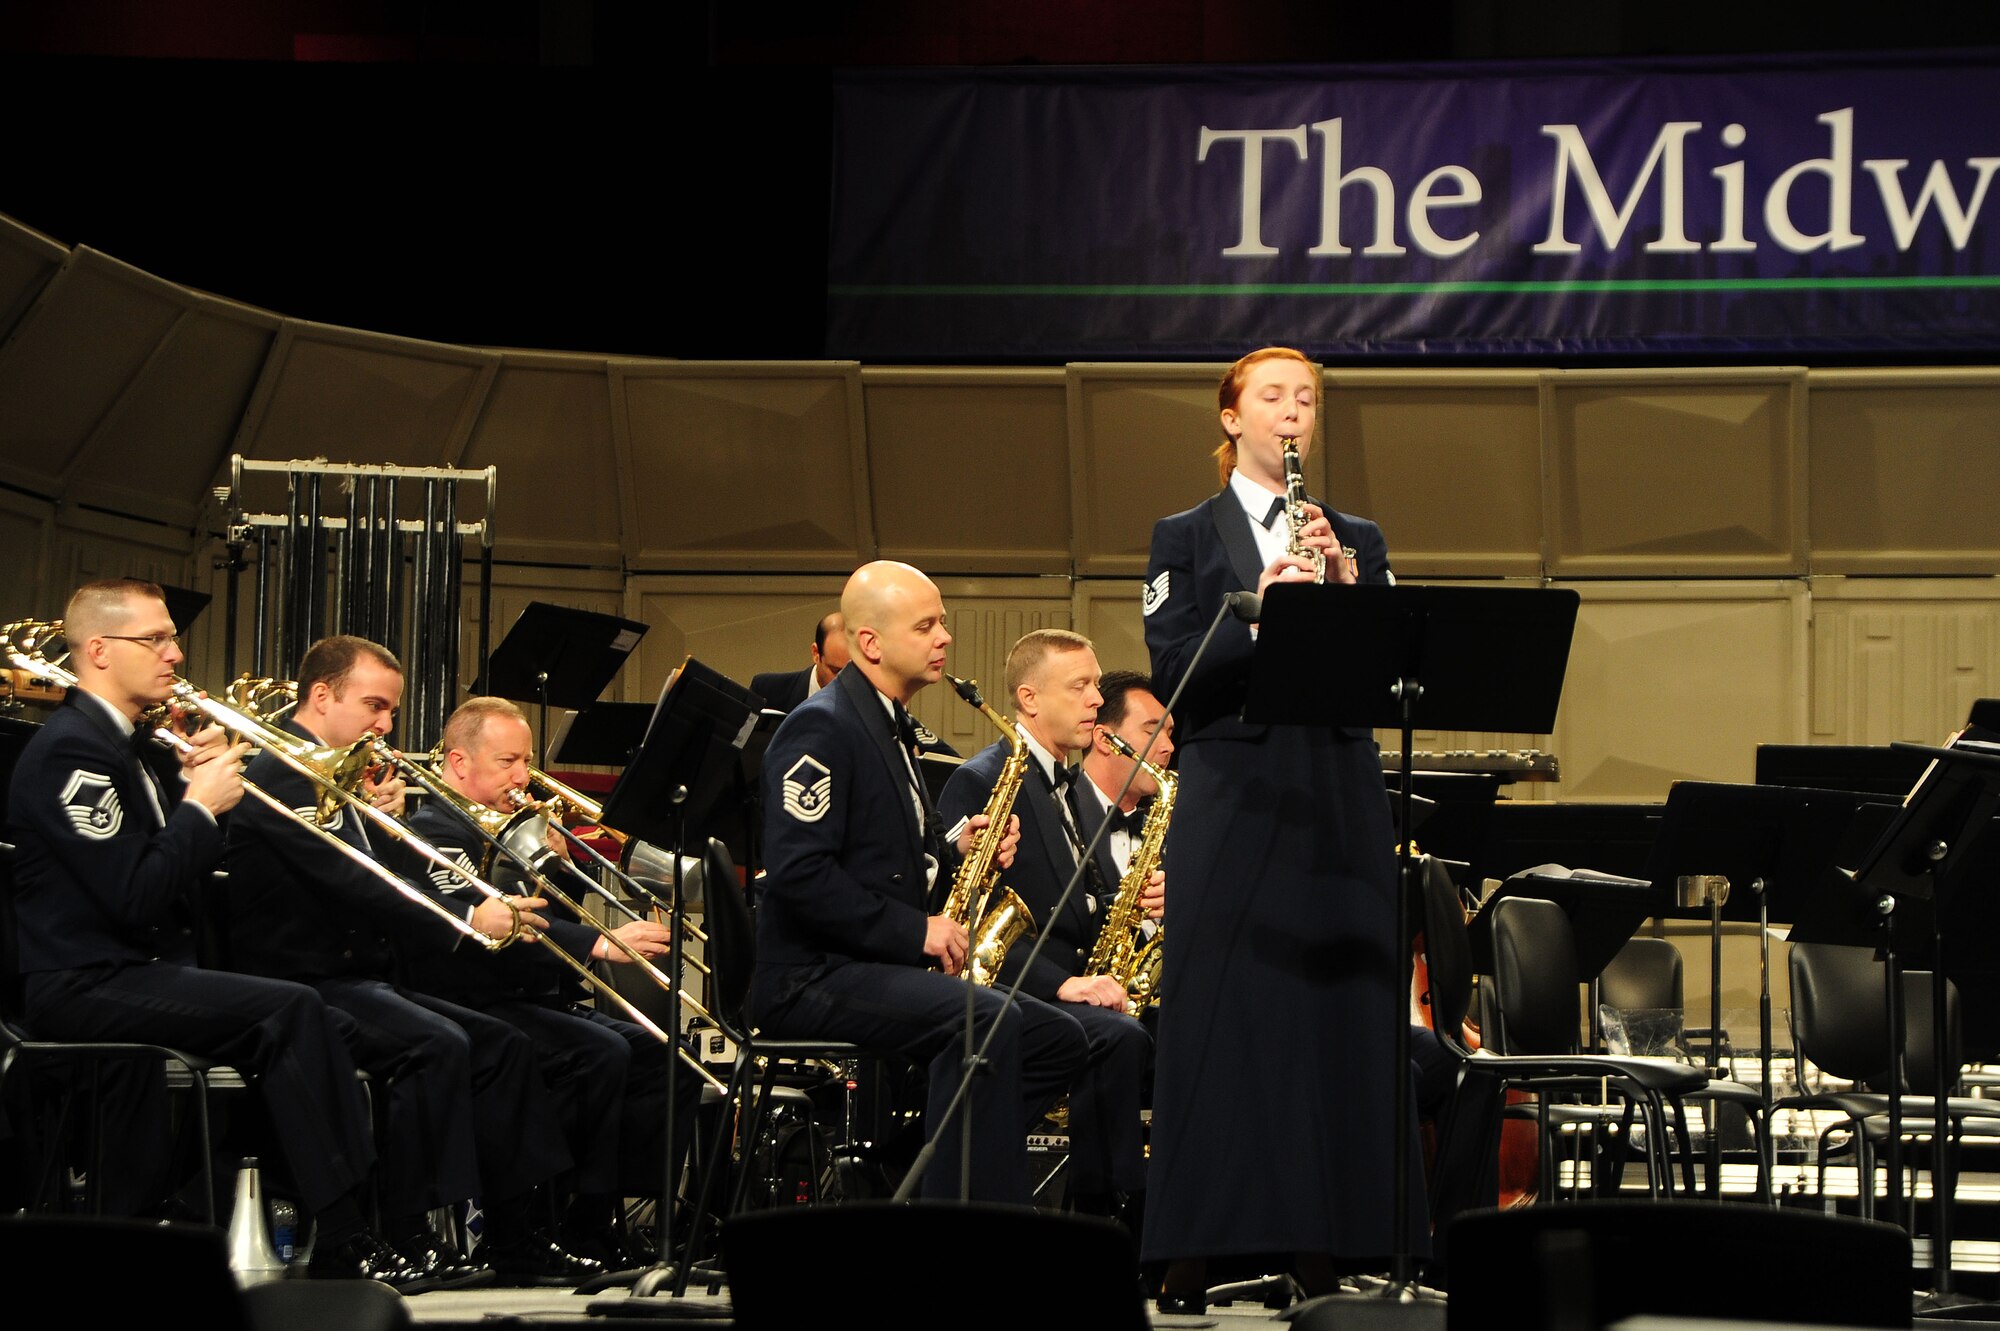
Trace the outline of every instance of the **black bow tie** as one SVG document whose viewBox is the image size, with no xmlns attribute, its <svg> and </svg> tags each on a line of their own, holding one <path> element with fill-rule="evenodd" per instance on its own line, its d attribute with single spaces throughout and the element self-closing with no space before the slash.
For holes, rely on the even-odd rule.
<svg viewBox="0 0 2000 1331">
<path fill-rule="evenodd" d="M 1124 831 L 1133 836 L 1139 836 L 1147 819 L 1148 811 L 1143 805 L 1129 812 L 1112 810 L 1108 816 L 1109 832 Z"/>
<path fill-rule="evenodd" d="M 913 717 L 899 702 L 894 709 L 893 717 L 897 735 L 900 742 L 906 750 L 914 750 L 918 742 L 918 727 Z"/>
<path fill-rule="evenodd" d="M 1285 499 L 1281 496 L 1273 499 L 1262 524 L 1266 529 L 1270 529 L 1280 514 L 1285 508 Z"/>
<path fill-rule="evenodd" d="M 1073 783 L 1076 774 L 1075 769 L 1058 763 L 1053 766 L 1051 778 L 1051 789 L 1060 794 Z"/>
</svg>

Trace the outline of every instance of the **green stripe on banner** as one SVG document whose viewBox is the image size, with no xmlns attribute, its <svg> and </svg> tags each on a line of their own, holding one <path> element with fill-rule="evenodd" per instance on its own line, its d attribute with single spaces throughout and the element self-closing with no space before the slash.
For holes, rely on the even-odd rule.
<svg viewBox="0 0 2000 1331">
<path fill-rule="evenodd" d="M 1520 293 L 1540 294 L 1677 292 L 1832 291 L 1899 289 L 1987 289 L 2000 287 L 2000 276 L 1915 276 L 1897 277 L 1649 280 L 1503 281 L 1349 283 L 1146 284 L 943 284 L 829 285 L 830 295 L 877 297 L 975 296 L 1108 296 L 1173 297 L 1284 295 L 1321 296 Z"/>
</svg>

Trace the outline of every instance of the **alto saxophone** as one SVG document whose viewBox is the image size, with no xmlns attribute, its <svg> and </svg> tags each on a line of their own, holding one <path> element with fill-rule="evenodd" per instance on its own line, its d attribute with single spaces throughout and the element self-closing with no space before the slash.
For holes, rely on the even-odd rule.
<svg viewBox="0 0 2000 1331">
<path fill-rule="evenodd" d="M 975 682 L 945 676 L 964 701 L 980 710 L 1006 737 L 1011 747 L 983 811 L 989 820 L 958 868 L 941 913 L 966 929 L 969 942 L 965 975 L 972 983 L 988 988 L 996 982 L 1003 961 L 1010 947 L 1022 937 L 1034 937 L 1038 929 L 1032 915 L 1016 893 L 999 882 L 998 850 L 1006 835 L 1012 810 L 1031 757 L 1020 729 L 985 703 Z"/>
<path fill-rule="evenodd" d="M 1130 744 L 1114 733 L 1107 733 L 1108 742 L 1122 755 L 1138 762 L 1159 787 L 1098 936 L 1084 971 L 1088 975 L 1107 975 L 1119 980 L 1128 994 L 1127 1012 L 1135 1016 L 1158 1002 L 1161 928 L 1147 941 L 1140 938 L 1144 915 L 1141 899 L 1145 886 L 1159 866 L 1177 792 L 1178 776 L 1140 758 Z"/>
</svg>

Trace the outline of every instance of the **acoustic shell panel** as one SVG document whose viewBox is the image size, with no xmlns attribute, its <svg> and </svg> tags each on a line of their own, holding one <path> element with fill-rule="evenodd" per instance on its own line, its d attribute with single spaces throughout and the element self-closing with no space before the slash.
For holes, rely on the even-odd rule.
<svg viewBox="0 0 2000 1331">
<path fill-rule="evenodd" d="M 1382 526 L 1398 576 L 1536 576 L 1542 571 L 1542 485 L 1539 374 L 1533 371 L 1338 371 L 1327 373 L 1321 429 L 1329 479 L 1323 497 L 1340 510 L 1371 518 Z"/>
<path fill-rule="evenodd" d="M 609 375 L 604 357 L 504 352 L 466 447 L 452 465 L 466 469 L 498 468 L 497 559 L 619 568 L 623 557 L 623 478 L 611 436 Z"/>
<path fill-rule="evenodd" d="M 1073 626 L 1068 580 L 1062 578 L 938 579 L 954 641 L 948 650 L 947 671 L 953 675 L 978 681 L 987 703 L 1004 715 L 1012 715 L 1012 702 L 1005 685 L 1005 660 L 1014 643 L 1027 632 L 1045 628 L 1069 629 Z M 924 689 L 911 706 L 915 716 L 967 757 L 1001 737 L 993 725 L 945 686 Z"/>
<path fill-rule="evenodd" d="M 819 619 L 837 607 L 845 577 L 761 576 L 753 577 L 642 575 L 631 578 L 622 615 L 650 625 L 634 660 L 621 675 L 627 701 L 655 700 L 670 674 L 689 654 L 745 687 L 758 672 L 795 670 L 808 664 L 814 627 Z"/>
<path fill-rule="evenodd" d="M 613 571 L 499 567 L 495 569 L 489 649 L 499 645 L 529 604 L 536 601 L 623 617 L 623 578 Z M 468 562 L 461 594 L 460 703 L 470 692 L 480 667 L 479 650 L 481 623 L 476 568 Z M 625 693 L 636 667 L 636 657 L 628 660 L 603 697 L 618 701 L 632 695 Z M 528 716 L 539 749 L 541 738 L 539 710 L 535 705 L 516 698 Z M 551 731 L 559 724 L 563 714 L 552 707 L 550 714 Z"/>
<path fill-rule="evenodd" d="M 1082 576 L 1143 576 L 1153 527 L 1158 518 L 1193 506 L 1218 490 L 1216 465 L 1211 454 L 1221 440 L 1216 390 L 1227 365 L 1077 363 L 1067 366 L 1069 426 L 1073 459 L 1071 477 L 1076 529 L 1076 572 Z M 1306 462 L 1309 488 L 1322 493 L 1323 467 L 1315 449 Z"/>
<path fill-rule="evenodd" d="M 49 493 L 68 475 L 94 432 L 185 311 L 189 297 L 185 290 L 90 250 L 79 248 L 41 291 L 0 349 L 0 454 L 0 480 Z"/>
<path fill-rule="evenodd" d="M 255 460 L 324 459 L 335 462 L 414 466 L 446 466 L 462 454 L 498 366 L 498 353 L 287 320 L 281 327 L 244 416 L 235 449 Z"/>
<path fill-rule="evenodd" d="M 1959 369 L 1816 371 L 1810 376 L 1812 461 L 1810 493 L 1812 568 L 1815 573 L 1890 573 L 1943 574 L 2000 572 L 2000 532 L 1984 499 L 2000 493 L 2000 369 Z"/>
<path fill-rule="evenodd" d="M 1809 598 L 1804 580 L 1571 583 L 1583 598 L 1552 744 L 1563 769 L 1562 797 L 1567 800 L 1661 800 L 1675 779 L 1751 783 L 1757 744 L 1805 742 Z"/>
<path fill-rule="evenodd" d="M 1549 574 L 1560 576 L 1802 575 L 1806 567 L 1805 378 L 1803 370 L 1777 370 L 1563 371 L 1546 374 L 1542 388 Z"/>
<path fill-rule="evenodd" d="M 1072 527 L 1064 375 L 1060 369 L 883 368 L 862 370 L 871 494 L 881 553 L 933 573 L 1068 572 L 1072 561 Z"/>
<path fill-rule="evenodd" d="M 1141 608 L 1142 579 L 1078 579 L 1071 596 L 1076 629 L 1092 639 L 1102 671 L 1129 670 L 1150 674 L 1150 657 L 1144 635 L 1144 624 Z"/>
<path fill-rule="evenodd" d="M 57 272 L 69 253 L 66 246 L 30 228 L 0 214 L 0 342 L 4 342 L 9 332 L 23 316 L 43 287 Z"/>
<path fill-rule="evenodd" d="M 57 509 L 53 501 L 0 488 L 0 549 L 6 552 L 4 563 L 0 563 L 0 624 L 24 617 L 51 618 L 61 615 L 63 594 L 52 588 L 50 576 L 51 541 Z"/>
<path fill-rule="evenodd" d="M 65 475 L 68 498 L 189 526 L 200 520 L 231 449 L 241 415 L 256 385 L 280 321 L 274 315 L 197 295 L 190 302 L 97 425 Z"/>
<path fill-rule="evenodd" d="M 1816 577 L 1811 580 L 1813 602 L 1810 743 L 1879 745 L 1897 741 L 1938 743 L 1965 723 L 1975 699 L 2000 695 L 2000 584 L 1993 579 L 1909 579 Z"/>
<path fill-rule="evenodd" d="M 613 361 L 610 366 L 612 429 L 622 471 L 626 560 L 632 570 L 847 572 L 874 555 L 875 539 L 868 495 L 860 373 L 855 363 L 773 362 L 683 363 Z"/>
</svg>

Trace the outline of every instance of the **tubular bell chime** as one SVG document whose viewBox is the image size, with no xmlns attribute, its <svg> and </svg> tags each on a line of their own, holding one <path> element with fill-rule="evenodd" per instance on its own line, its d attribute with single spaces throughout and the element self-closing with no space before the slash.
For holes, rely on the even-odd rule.
<svg viewBox="0 0 2000 1331">
<path fill-rule="evenodd" d="M 290 680 L 310 643 L 330 634 L 355 634 L 381 643 L 403 660 L 405 682 L 398 746 L 419 753 L 434 744 L 459 696 L 462 587 L 467 538 L 478 538 L 480 607 L 477 673 L 483 673 L 490 646 L 489 620 L 497 468 L 465 470 L 326 463 L 322 461 L 259 462 L 233 455 L 224 500 L 229 516 L 229 669 L 233 672 L 242 600 L 237 583 L 245 565 L 254 566 L 254 590 L 249 598 L 251 674 Z M 282 500 L 282 512 L 253 512 L 253 487 L 260 501 Z"/>
</svg>

